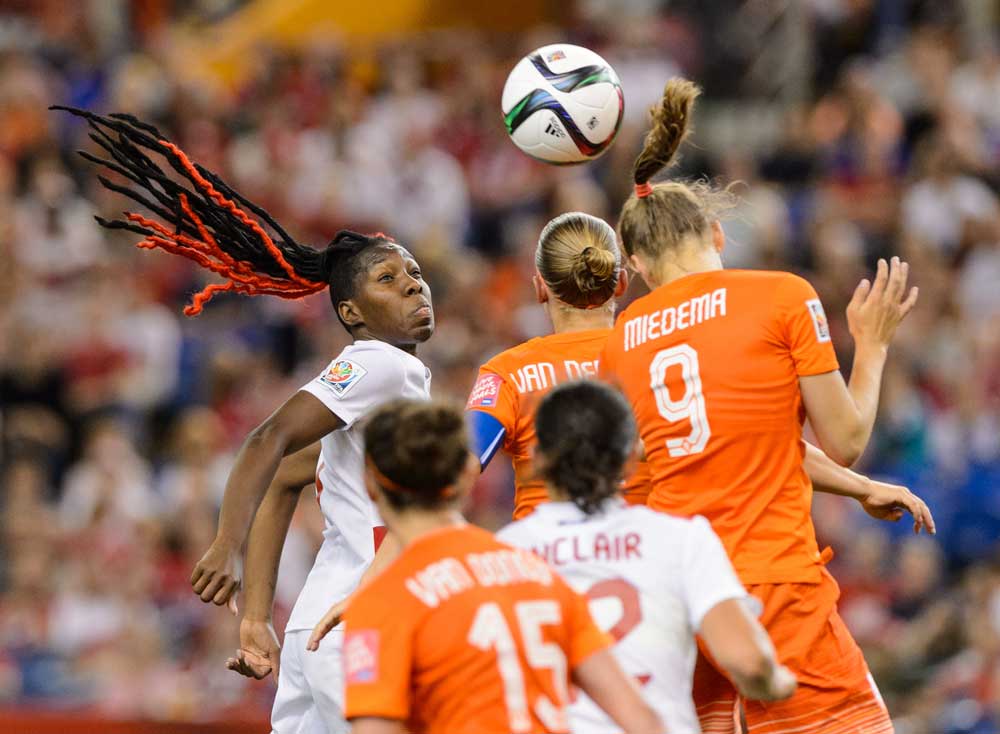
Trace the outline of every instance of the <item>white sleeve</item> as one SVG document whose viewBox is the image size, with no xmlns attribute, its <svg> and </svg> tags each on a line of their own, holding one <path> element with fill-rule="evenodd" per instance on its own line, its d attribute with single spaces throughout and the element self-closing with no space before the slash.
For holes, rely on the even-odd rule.
<svg viewBox="0 0 1000 734">
<path fill-rule="evenodd" d="M 747 597 L 747 592 L 739 580 L 720 540 L 704 517 L 698 516 L 691 520 L 683 552 L 683 562 L 681 566 L 681 590 L 692 630 L 699 630 L 704 616 L 717 604 L 730 599 L 741 599 Z"/>
<path fill-rule="evenodd" d="M 504 543 L 514 546 L 521 547 L 525 547 L 525 539 L 522 532 L 522 525 L 521 521 L 514 521 L 499 529 L 495 534 L 496 539 Z"/>
<path fill-rule="evenodd" d="M 405 382 L 404 370 L 398 359 L 382 350 L 366 349 L 355 349 L 334 359 L 321 374 L 301 388 L 318 399 L 349 427 L 377 405 L 400 396 Z"/>
</svg>

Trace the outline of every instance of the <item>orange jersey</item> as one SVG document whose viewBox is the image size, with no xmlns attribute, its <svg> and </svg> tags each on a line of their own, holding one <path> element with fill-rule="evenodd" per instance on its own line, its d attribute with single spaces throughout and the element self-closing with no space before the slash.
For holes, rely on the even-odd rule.
<svg viewBox="0 0 1000 734">
<path fill-rule="evenodd" d="M 810 513 L 812 486 L 803 469 L 802 425 L 805 416 L 798 384 L 799 377 L 829 372 L 838 368 L 822 306 L 809 282 L 789 273 L 752 271 L 713 271 L 685 276 L 637 300 L 621 315 L 601 357 L 601 373 L 621 387 L 634 408 L 652 476 L 650 507 L 683 516 L 705 515 L 721 539 L 743 583 L 818 582 L 821 564 Z"/>
<path fill-rule="evenodd" d="M 436 530 L 409 544 L 394 563 L 358 592 L 346 611 L 343 648 L 346 682 L 346 718 L 375 717 L 406 721 L 409 731 L 425 734 L 566 732 L 569 673 L 591 655 L 613 642 L 592 622 L 586 602 L 540 559 L 528 552 L 505 545 L 483 530 L 467 525 Z"/>
<path fill-rule="evenodd" d="M 520 519 L 529 514 L 538 504 L 549 500 L 543 481 L 535 477 L 532 468 L 531 451 L 536 442 L 534 422 L 536 410 L 543 397 L 556 385 L 570 380 L 597 376 L 599 355 L 612 331 L 606 328 L 553 334 L 533 339 L 498 354 L 482 366 L 466 408 L 486 412 L 498 420 L 505 429 L 503 451 L 511 458 L 515 473 L 515 496 L 514 519 Z M 633 504 L 644 504 L 650 488 L 645 468 L 641 463 L 625 487 L 626 500 Z"/>
</svg>

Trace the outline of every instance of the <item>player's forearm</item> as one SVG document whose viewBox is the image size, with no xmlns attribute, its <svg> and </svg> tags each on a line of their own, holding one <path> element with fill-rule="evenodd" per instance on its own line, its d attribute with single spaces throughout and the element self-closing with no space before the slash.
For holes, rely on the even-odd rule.
<svg viewBox="0 0 1000 734">
<path fill-rule="evenodd" d="M 246 540 L 255 516 L 269 486 L 273 480 L 283 457 L 288 449 L 287 441 L 277 432 L 270 429 L 266 425 L 254 430 L 240 449 L 226 485 L 219 520 L 216 542 L 235 548 L 240 548 Z"/>
<path fill-rule="evenodd" d="M 302 487 L 271 488 L 261 504 L 250 532 L 247 545 L 245 576 L 245 618 L 255 620 L 271 620 L 279 566 L 284 543 L 296 508 Z"/>
<path fill-rule="evenodd" d="M 811 480 L 815 491 L 849 497 L 860 500 L 867 496 L 870 490 L 870 482 L 868 478 L 842 466 L 826 455 L 822 450 L 805 441 L 805 455 L 803 461 L 803 467 Z"/>
<path fill-rule="evenodd" d="M 857 342 L 848 390 L 856 409 L 854 424 L 849 432 L 850 460 L 847 464 L 853 464 L 865 450 L 872 432 L 877 412 L 882 377 L 887 355 L 887 347 L 883 345 L 873 345 Z"/>
</svg>

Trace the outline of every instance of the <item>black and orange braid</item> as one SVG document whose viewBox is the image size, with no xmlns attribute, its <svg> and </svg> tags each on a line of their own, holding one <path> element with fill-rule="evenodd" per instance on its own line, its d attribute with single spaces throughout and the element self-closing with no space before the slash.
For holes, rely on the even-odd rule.
<svg viewBox="0 0 1000 734">
<path fill-rule="evenodd" d="M 350 297 L 351 283 L 346 281 L 348 269 L 338 268 L 372 245 L 393 240 L 384 234 L 364 235 L 344 230 L 338 233 L 333 242 L 323 251 L 297 242 L 264 210 L 229 187 L 216 174 L 191 161 L 186 154 L 151 125 L 125 113 L 104 116 L 72 107 L 54 106 L 49 109 L 66 111 L 87 121 L 91 139 L 111 157 L 105 158 L 80 150 L 79 155 L 121 176 L 139 188 L 116 183 L 103 176 L 98 177 L 102 185 L 142 205 L 163 222 L 127 210 L 122 220 L 111 220 L 95 217 L 102 227 L 131 231 L 144 237 L 136 246 L 148 249 L 159 248 L 185 257 L 225 278 L 226 283 L 210 284 L 196 294 L 184 311 L 189 316 L 198 314 L 215 293 L 227 291 L 248 295 L 272 295 L 295 300 L 330 288 L 333 303 Z M 181 178 L 169 176 L 148 153 L 161 156 Z M 245 210 L 259 218 L 274 233 L 273 237 L 263 225 Z"/>
</svg>

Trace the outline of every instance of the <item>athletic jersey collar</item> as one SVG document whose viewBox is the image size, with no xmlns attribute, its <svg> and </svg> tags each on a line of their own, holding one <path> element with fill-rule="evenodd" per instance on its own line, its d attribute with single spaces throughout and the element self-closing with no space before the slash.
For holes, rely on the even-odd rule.
<svg viewBox="0 0 1000 734">
<path fill-rule="evenodd" d="M 533 511 L 548 521 L 559 524 L 581 522 L 593 518 L 597 518 L 623 508 L 626 506 L 624 499 L 619 496 L 605 500 L 598 511 L 592 515 L 588 516 L 571 501 L 564 501 L 546 502 L 538 505 Z"/>
<path fill-rule="evenodd" d="M 427 367 L 417 356 L 388 343 L 377 339 L 362 339 L 353 341 L 350 346 L 381 349 L 401 356 L 407 360 L 412 360 L 419 364 L 421 368 Z"/>
</svg>

